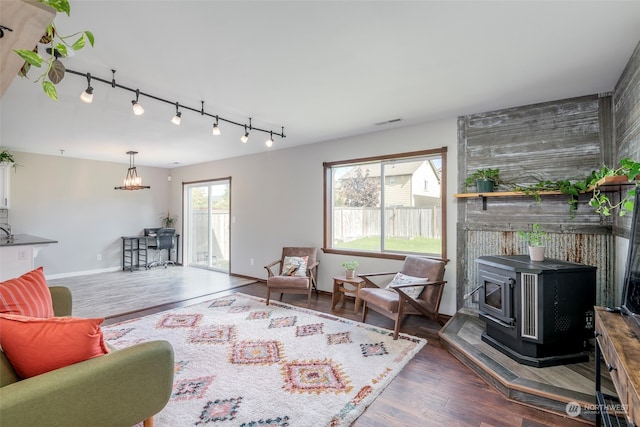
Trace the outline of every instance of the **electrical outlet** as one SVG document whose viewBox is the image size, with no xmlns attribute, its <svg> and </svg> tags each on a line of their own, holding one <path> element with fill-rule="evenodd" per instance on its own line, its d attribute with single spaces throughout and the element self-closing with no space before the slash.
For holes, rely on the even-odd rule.
<svg viewBox="0 0 640 427">
<path fill-rule="evenodd" d="M 254 260 L 252 257 L 250 260 L 250 265 L 253 266 L 254 264 Z"/>
<path fill-rule="evenodd" d="M 102 256 L 101 254 L 97 254 L 97 258 L 96 256 L 97 261 L 101 261 L 102 260 Z"/>
<path fill-rule="evenodd" d="M 25 250 L 20 250 L 18 253 L 18 259 L 21 260 L 27 260 L 27 251 Z"/>
</svg>

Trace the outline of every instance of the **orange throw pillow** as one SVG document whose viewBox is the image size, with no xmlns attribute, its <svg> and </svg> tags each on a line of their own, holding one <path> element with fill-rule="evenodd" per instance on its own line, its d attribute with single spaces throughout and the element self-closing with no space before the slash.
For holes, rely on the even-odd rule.
<svg viewBox="0 0 640 427">
<path fill-rule="evenodd" d="M 14 315 L 0 314 L 0 345 L 18 375 L 24 379 L 109 353 L 108 348 L 105 343 L 100 325 L 104 319 L 100 318 L 93 318 L 53 317 L 45 319 Z"/>
<path fill-rule="evenodd" d="M 26 316 L 46 318 L 54 316 L 54 313 L 50 291 L 49 291 L 42 266 L 30 272 L 26 273 L 19 277 L 5 281 L 0 283 L 0 313 L 13 314 Z"/>
</svg>

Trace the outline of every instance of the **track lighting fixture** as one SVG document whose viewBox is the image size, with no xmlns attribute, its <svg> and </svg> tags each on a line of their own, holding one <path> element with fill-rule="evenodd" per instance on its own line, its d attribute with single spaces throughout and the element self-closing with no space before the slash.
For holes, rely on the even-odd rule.
<svg viewBox="0 0 640 427">
<path fill-rule="evenodd" d="M 132 108 L 135 115 L 140 115 L 144 114 L 144 108 L 138 103 L 140 93 L 139 89 L 136 89 L 135 94 L 136 92 L 136 99 L 132 101 Z"/>
<path fill-rule="evenodd" d="M 273 139 L 273 135 L 272 132 L 270 132 L 270 136 L 268 140 L 265 143 L 266 146 L 270 148 L 273 144 L 274 143 Z"/>
<path fill-rule="evenodd" d="M 86 74 L 87 80 L 87 88 L 80 96 L 80 98 L 83 102 L 88 103 L 92 103 L 93 99 L 93 89 L 91 86 L 91 75 L 92 74 L 88 73 Z"/>
<path fill-rule="evenodd" d="M 181 121 L 182 111 L 189 110 L 198 113 L 203 116 L 208 116 L 215 119 L 212 129 L 212 135 L 221 135 L 219 124 L 220 121 L 242 127 L 244 127 L 244 133 L 241 138 L 242 143 L 247 143 L 250 131 L 256 131 L 270 134 L 269 140 L 273 145 L 273 136 L 275 135 L 285 139 L 284 126 L 280 133 L 271 130 L 254 127 L 249 117 L 249 124 L 233 121 L 213 114 L 207 113 L 204 109 L 204 101 L 201 101 L 202 104 L 200 109 L 192 108 L 178 102 L 172 101 L 147 93 L 143 93 L 138 89 L 134 89 L 117 83 L 115 77 L 116 70 L 112 69 L 112 78 L 108 80 L 89 74 L 69 69 L 65 69 L 66 74 L 82 76 L 87 78 L 87 90 L 81 95 L 81 99 L 85 102 L 90 102 L 91 97 L 93 90 L 91 86 L 91 81 L 98 81 L 109 85 L 113 88 L 117 88 L 129 91 L 135 94 L 135 100 L 132 100 L 132 108 L 135 115 L 142 115 L 145 109 L 140 105 L 139 100 L 140 95 L 143 95 L 154 100 L 165 103 L 175 105 L 176 109 L 176 113 L 172 119 L 172 123 L 179 124 Z"/>
<path fill-rule="evenodd" d="M 247 143 L 249 135 L 246 125 L 245 126 L 245 132 L 240 139 L 242 143 Z"/>
<path fill-rule="evenodd" d="M 181 121 L 181 114 L 182 114 L 179 110 L 179 103 L 177 102 L 175 103 L 176 107 L 176 113 L 173 117 L 171 121 L 172 123 L 176 125 L 180 125 Z"/>
<path fill-rule="evenodd" d="M 130 165 L 127 172 L 123 185 L 121 186 L 114 187 L 114 189 L 119 190 L 132 190 L 149 189 L 151 186 L 142 186 L 142 178 L 137 175 L 137 170 L 135 166 L 134 156 L 139 152 L 135 151 L 128 151 L 127 153 L 130 157 Z"/>
</svg>

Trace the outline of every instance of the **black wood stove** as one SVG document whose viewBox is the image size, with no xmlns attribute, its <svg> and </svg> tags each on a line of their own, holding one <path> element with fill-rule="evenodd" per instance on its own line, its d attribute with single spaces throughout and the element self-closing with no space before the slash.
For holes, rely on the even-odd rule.
<svg viewBox="0 0 640 427">
<path fill-rule="evenodd" d="M 482 256 L 477 259 L 478 271 L 479 306 L 480 316 L 486 323 L 486 328 L 482 335 L 482 340 L 522 364 L 538 367 L 584 362 L 589 360 L 586 344 L 588 339 L 593 337 L 593 318 L 596 289 L 596 267 L 550 259 L 540 262 L 531 262 L 527 255 L 511 256 Z"/>
</svg>

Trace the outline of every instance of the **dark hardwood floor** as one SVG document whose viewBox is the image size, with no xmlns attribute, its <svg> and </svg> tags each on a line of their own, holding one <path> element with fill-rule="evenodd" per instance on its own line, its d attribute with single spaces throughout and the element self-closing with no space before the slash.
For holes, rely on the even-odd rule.
<svg viewBox="0 0 640 427">
<path fill-rule="evenodd" d="M 529 427 L 552 426 L 585 426 L 584 422 L 575 419 L 546 412 L 508 400 L 450 354 L 439 342 L 438 333 L 440 325 L 422 317 L 411 316 L 403 323 L 402 332 L 426 338 L 429 342 L 409 363 L 391 383 L 354 423 L 353 427 L 428 426 L 516 426 Z M 212 293 L 210 285 L 203 286 L 201 297 L 194 297 L 116 316 L 109 316 L 104 324 L 111 324 L 161 311 L 193 304 L 235 292 L 239 292 L 260 297 L 266 297 L 265 283 L 253 283 L 243 285 L 243 281 L 232 280 L 221 278 L 232 286 L 239 286 L 228 290 L 220 290 L 219 285 Z M 348 299 L 345 308 L 338 306 L 331 312 L 331 294 L 322 292 L 312 297 L 312 309 L 359 321 L 360 314 L 353 314 L 353 300 Z M 392 321 L 370 310 L 366 323 L 392 329 Z M 109 293 L 110 286 L 127 279 L 126 272 L 117 276 L 116 282 L 110 284 L 110 280 L 96 280 L 94 276 L 91 281 L 101 283 L 100 288 L 91 292 Z M 181 288 L 188 285 L 193 292 L 193 283 L 188 278 L 183 282 L 179 273 L 168 272 L 174 275 L 176 294 L 181 295 Z M 306 307 L 306 296 L 285 294 L 283 301 L 289 304 Z M 152 292 L 153 283 L 149 283 L 145 292 Z M 80 277 L 72 280 L 82 283 L 88 281 Z M 140 275 L 135 279 L 144 281 L 144 276 Z M 100 300 L 97 294 L 93 296 L 96 301 Z M 139 286 L 146 286 L 140 281 Z"/>
</svg>

